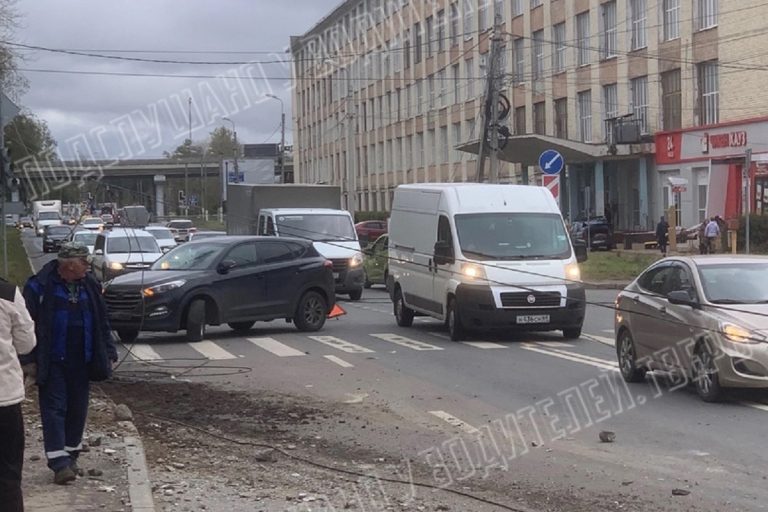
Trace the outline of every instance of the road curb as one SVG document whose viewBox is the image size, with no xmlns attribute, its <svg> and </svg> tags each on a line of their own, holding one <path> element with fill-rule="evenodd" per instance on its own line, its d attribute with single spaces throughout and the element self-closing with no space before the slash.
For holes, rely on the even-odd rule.
<svg viewBox="0 0 768 512">
<path fill-rule="evenodd" d="M 152 489 L 143 444 L 140 438 L 136 436 L 125 436 L 124 439 L 126 454 L 130 503 L 133 512 L 155 512 L 155 508 L 152 493 Z M 133 430 L 138 434 L 133 423 L 124 422 L 130 424 L 130 427 L 126 426 L 129 430 Z"/>
<path fill-rule="evenodd" d="M 588 290 L 622 290 L 627 287 L 630 283 L 616 282 L 610 282 L 606 283 L 584 283 L 584 288 Z"/>
</svg>

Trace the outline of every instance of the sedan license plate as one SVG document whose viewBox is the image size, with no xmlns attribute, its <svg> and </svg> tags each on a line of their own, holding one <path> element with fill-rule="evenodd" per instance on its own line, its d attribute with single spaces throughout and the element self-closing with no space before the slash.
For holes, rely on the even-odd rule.
<svg viewBox="0 0 768 512">
<path fill-rule="evenodd" d="M 544 324 L 550 322 L 550 315 L 519 315 L 516 320 L 518 324 Z"/>
</svg>

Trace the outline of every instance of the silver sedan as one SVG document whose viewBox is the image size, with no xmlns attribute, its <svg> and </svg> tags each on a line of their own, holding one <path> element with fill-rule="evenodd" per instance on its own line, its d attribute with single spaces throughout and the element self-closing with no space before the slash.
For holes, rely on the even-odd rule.
<svg viewBox="0 0 768 512">
<path fill-rule="evenodd" d="M 642 382 L 648 370 L 659 370 L 680 373 L 693 383 L 700 397 L 707 401 L 719 400 L 725 387 L 768 388 L 768 257 L 752 256 L 694 256 L 664 259 L 652 265 L 618 295 L 616 300 L 615 327 L 617 356 L 622 376 L 628 382 Z"/>
</svg>

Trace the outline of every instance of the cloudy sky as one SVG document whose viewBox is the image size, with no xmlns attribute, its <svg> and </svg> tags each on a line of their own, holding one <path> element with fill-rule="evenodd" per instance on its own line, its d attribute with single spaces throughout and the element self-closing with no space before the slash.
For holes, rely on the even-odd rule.
<svg viewBox="0 0 768 512">
<path fill-rule="evenodd" d="M 291 76 L 287 64 L 262 64 L 253 62 L 283 60 L 290 35 L 302 34 L 338 4 L 340 0 L 16 0 L 22 24 L 15 34 L 14 43 L 60 50 L 74 50 L 120 57 L 187 61 L 232 62 L 228 64 L 178 64 L 106 59 L 38 50 L 20 49 L 30 88 L 20 102 L 47 122 L 65 158 L 78 154 L 104 158 L 143 158 L 162 155 L 163 150 L 172 150 L 188 136 L 187 99 L 192 96 L 193 140 L 202 140 L 228 116 L 235 122 L 240 143 L 279 142 L 280 102 L 263 98 L 269 92 L 284 99 L 287 117 L 287 139 L 290 144 L 290 83 L 278 78 Z M 196 78 L 140 76 L 142 75 L 192 75 Z M 32 70 L 55 70 L 67 73 L 40 72 Z"/>
</svg>

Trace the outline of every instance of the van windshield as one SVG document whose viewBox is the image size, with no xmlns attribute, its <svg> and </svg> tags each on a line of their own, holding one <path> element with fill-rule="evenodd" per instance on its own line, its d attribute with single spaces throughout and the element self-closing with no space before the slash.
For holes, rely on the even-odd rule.
<svg viewBox="0 0 768 512">
<path fill-rule="evenodd" d="M 330 214 L 314 214 L 310 215 L 277 215 L 277 231 L 281 236 L 301 238 L 316 241 L 335 241 L 356 240 L 356 234 L 350 217 L 346 215 Z"/>
<path fill-rule="evenodd" d="M 462 253 L 467 257 L 479 260 L 555 259 L 563 259 L 571 256 L 571 247 L 561 217 L 555 214 L 521 213 L 482 213 L 456 215 L 455 220 L 457 232 Z"/>
<path fill-rule="evenodd" d="M 44 221 L 51 220 L 59 220 L 60 218 L 59 214 L 56 212 L 51 212 L 53 211 L 49 212 L 39 212 L 38 215 L 38 220 Z"/>
</svg>

